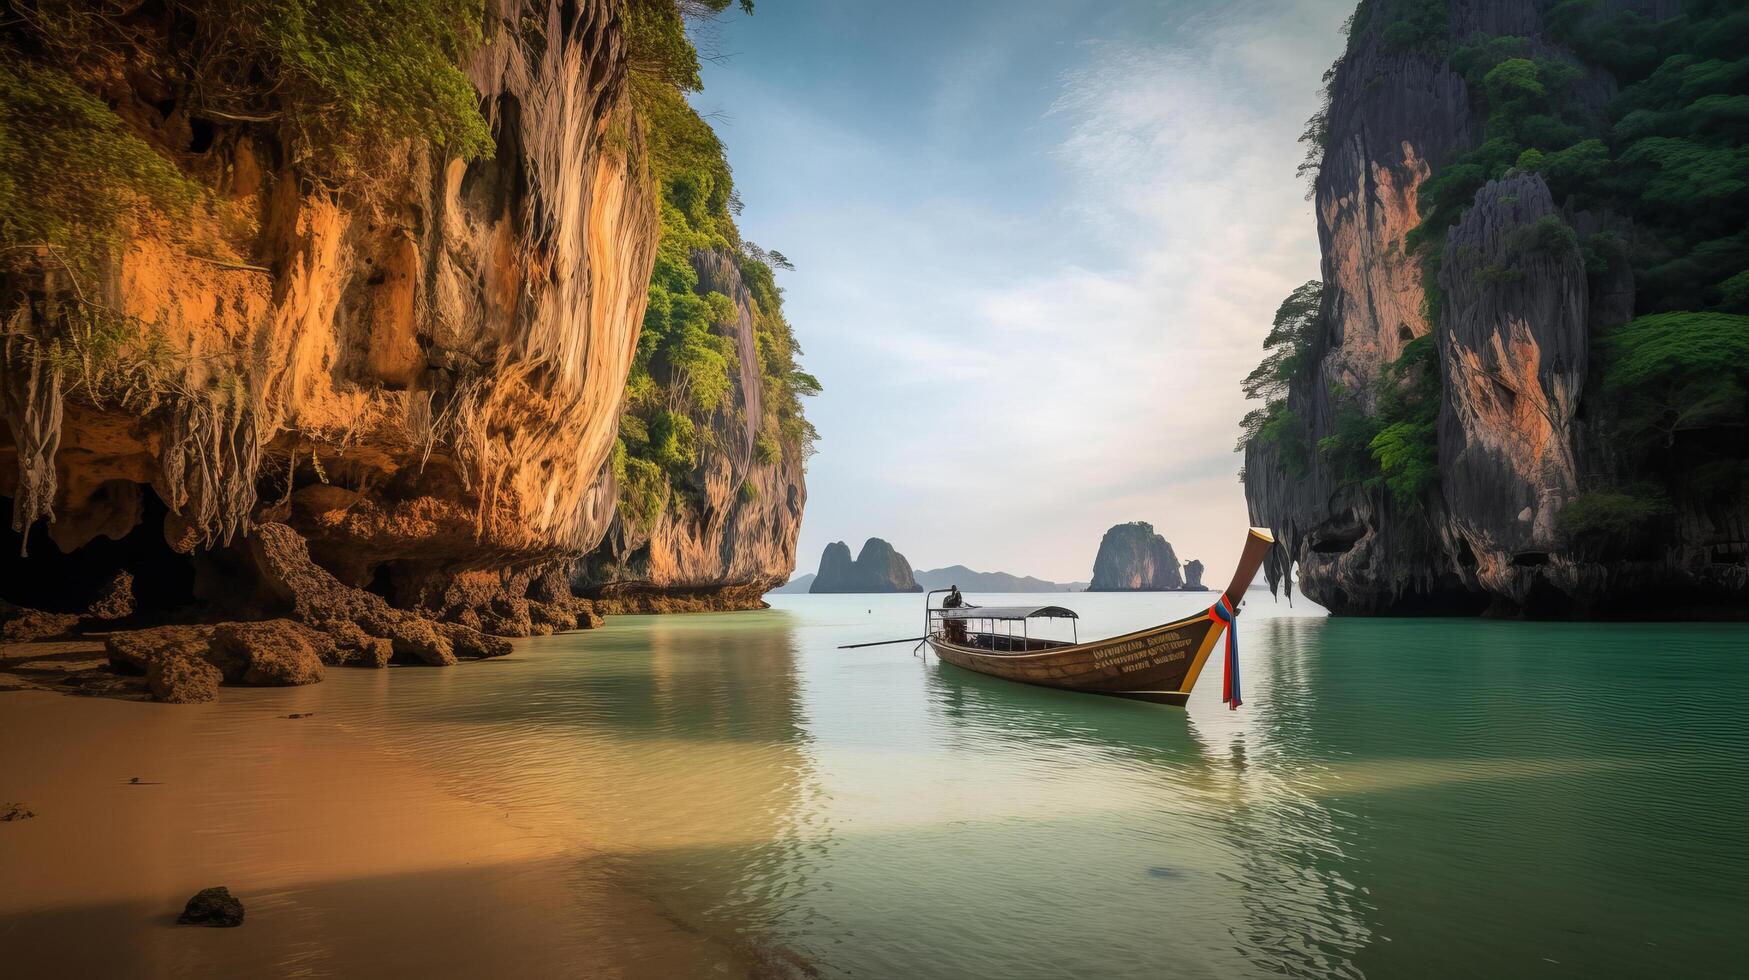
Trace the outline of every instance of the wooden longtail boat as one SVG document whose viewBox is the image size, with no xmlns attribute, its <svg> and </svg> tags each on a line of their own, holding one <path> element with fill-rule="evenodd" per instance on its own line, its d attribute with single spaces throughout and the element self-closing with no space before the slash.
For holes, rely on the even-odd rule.
<svg viewBox="0 0 1749 980">
<path fill-rule="evenodd" d="M 938 606 L 932 599 L 944 589 L 926 594 L 925 640 L 941 661 L 975 672 L 1024 683 L 1183 706 L 1223 631 L 1227 629 L 1274 540 L 1266 530 L 1251 528 L 1233 579 L 1209 610 L 1187 618 L 1135 632 L 1083 643 L 1029 637 L 1026 623 L 1035 618 L 1077 618 L 1074 612 L 1059 606 L 1014 607 Z M 1236 664 L 1231 664 L 1224 699 L 1238 706 Z"/>
</svg>

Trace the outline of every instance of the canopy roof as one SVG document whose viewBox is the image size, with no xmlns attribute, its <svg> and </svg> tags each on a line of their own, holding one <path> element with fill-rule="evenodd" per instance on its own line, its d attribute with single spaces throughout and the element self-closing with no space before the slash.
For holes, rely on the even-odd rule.
<svg viewBox="0 0 1749 980">
<path fill-rule="evenodd" d="M 938 610 L 942 619 L 955 620 L 989 619 L 994 620 L 1020 620 L 1040 617 L 1077 619 L 1078 615 L 1073 611 L 1061 606 L 1048 605 L 1044 606 L 1016 606 L 994 607 L 966 606 Z"/>
</svg>

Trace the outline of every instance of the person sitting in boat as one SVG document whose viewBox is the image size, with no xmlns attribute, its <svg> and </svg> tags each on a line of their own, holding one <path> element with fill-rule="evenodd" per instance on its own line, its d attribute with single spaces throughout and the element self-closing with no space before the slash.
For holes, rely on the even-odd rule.
<svg viewBox="0 0 1749 980">
<path fill-rule="evenodd" d="M 961 619 L 951 619 L 946 621 L 946 631 L 949 642 L 964 644 L 966 640 L 966 632 L 965 621 Z M 964 606 L 964 599 L 956 585 L 951 585 L 948 594 L 944 599 L 942 605 L 943 609 L 956 609 Z"/>
</svg>

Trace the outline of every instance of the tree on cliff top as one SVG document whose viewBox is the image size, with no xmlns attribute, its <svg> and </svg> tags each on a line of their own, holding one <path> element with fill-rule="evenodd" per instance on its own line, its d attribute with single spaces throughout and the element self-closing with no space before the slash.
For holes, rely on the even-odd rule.
<svg viewBox="0 0 1749 980">
<path fill-rule="evenodd" d="M 1281 448 L 1285 466 L 1302 473 L 1308 461 L 1298 423 L 1287 406 L 1287 395 L 1293 381 L 1304 373 L 1322 325 L 1321 314 L 1323 287 L 1321 280 L 1311 280 L 1295 288 L 1279 306 L 1263 344 L 1265 355 L 1262 361 L 1240 384 L 1247 399 L 1263 400 L 1264 406 L 1249 411 L 1242 420 L 1237 450 L 1242 451 L 1247 443 L 1259 440 Z"/>
</svg>

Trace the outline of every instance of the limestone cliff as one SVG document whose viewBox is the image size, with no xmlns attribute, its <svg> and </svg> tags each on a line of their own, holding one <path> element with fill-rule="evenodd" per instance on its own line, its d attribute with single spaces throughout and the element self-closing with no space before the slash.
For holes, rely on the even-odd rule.
<svg viewBox="0 0 1749 980">
<path fill-rule="evenodd" d="M 1087 591 L 1172 591 L 1184 587 L 1180 563 L 1169 543 L 1147 522 L 1133 522 L 1114 526 L 1103 535 L 1093 566 L 1092 579 Z"/>
<path fill-rule="evenodd" d="M 843 542 L 834 542 L 824 549 L 817 574 L 809 588 L 809 593 L 886 593 L 923 591 L 915 580 L 910 563 L 888 543 L 878 538 L 869 538 L 853 561 L 848 546 Z"/>
<path fill-rule="evenodd" d="M 729 208 L 739 209 L 719 142 L 684 97 L 701 84 L 685 18 L 722 10 L 729 0 L 447 0 L 350 8 L 275 0 L 247 10 L 206 0 L 99 11 L 27 2 L 0 29 L 0 313 L 0 486 L 13 516 L 0 567 L 0 615 L 7 643 L 108 632 L 110 667 L 55 682 L 174 701 L 206 700 L 218 683 L 310 683 L 326 664 L 447 663 L 508 652 L 502 639 L 598 624 L 580 583 L 612 609 L 750 605 L 791 571 L 812 430 L 799 405 L 819 384 L 800 370 L 771 269 L 789 262 L 738 237 Z M 688 363 L 734 362 L 732 386 L 672 450 L 658 514 L 625 483 L 629 394 L 651 392 L 651 356 L 666 371 L 675 255 L 688 255 L 664 216 L 678 196 L 703 194 L 680 220 L 702 220 L 686 273 L 714 333 Z"/>
<path fill-rule="evenodd" d="M 691 255 L 700 294 L 722 294 L 734 301 L 734 316 L 711 328 L 731 344 L 735 356 L 728 395 L 703 423 L 709 435 L 700 441 L 698 457 L 671 504 L 662 508 L 650 525 L 625 507 L 617 511 L 606 540 L 580 564 L 574 583 L 602 612 L 762 608 L 762 594 L 784 583 L 795 568 L 795 547 L 806 494 L 800 452 L 780 452 L 776 459 L 762 458 L 759 449 L 760 421 L 764 416 L 761 363 L 755 335 L 755 303 L 732 256 L 703 250 Z"/>
<path fill-rule="evenodd" d="M 1682 613 L 1741 608 L 1749 583 L 1741 542 L 1749 515 L 1741 489 L 1696 494 L 1676 480 L 1666 489 L 1643 489 L 1674 472 L 1630 457 L 1616 410 L 1627 397 L 1600 377 L 1597 347 L 1636 314 L 1671 308 L 1721 308 L 1718 291 L 1637 301 L 1634 263 L 1657 248 L 1628 215 L 1644 205 L 1618 174 L 1608 197 L 1591 182 L 1609 153 L 1635 159 L 1618 93 L 1622 87 L 1601 39 L 1677 14 L 1672 0 L 1625 0 L 1565 10 L 1559 23 L 1534 0 L 1365 0 L 1357 11 L 1348 50 L 1329 75 L 1329 108 L 1312 126 L 1323 147 L 1312 189 L 1322 254 L 1320 306 L 1290 350 L 1280 335 L 1279 389 L 1253 381 L 1247 391 L 1271 402 L 1246 439 L 1244 480 L 1252 523 L 1272 527 L 1283 547 L 1266 568 L 1275 583 L 1291 561 L 1306 594 L 1340 614 L 1478 613 L 1537 616 Z M 1627 536 L 1630 518 L 1654 544 L 1598 547 L 1598 535 Z M 1601 502 L 1628 514 L 1588 529 L 1576 517 Z M 1690 436 L 1703 451 L 1732 456 L 1732 436 Z M 1647 27 L 1669 45 L 1681 29 Z M 1639 253 L 1617 245 L 1640 234 Z M 1707 249 L 1742 248 L 1720 238 Z"/>
<path fill-rule="evenodd" d="M 600 540 L 613 514 L 614 488 L 608 465 L 626 373 L 635 349 L 655 247 L 656 205 L 642 170 L 643 134 L 629 112 L 619 6 L 609 0 L 495 0 L 466 70 L 496 150 L 467 162 L 417 138 L 389 142 L 384 156 L 340 182 L 319 178 L 305 163 L 311 147 L 273 110 L 248 113 L 203 102 L 196 79 L 179 76 L 181 33 L 211 25 L 128 13 L 129 58 L 113 63 L 52 65 L 112 108 L 123 129 L 197 184 L 203 207 L 187 216 L 143 206 L 90 276 L 71 276 L 50 248 L 4 278 L 6 440 L 0 444 L 0 482 L 31 557 L 7 570 L 9 585 L 62 568 L 100 537 L 127 544 L 92 550 L 92 560 L 171 568 L 177 554 L 212 572 L 265 521 L 284 522 L 307 538 L 312 555 L 341 581 L 450 618 L 527 629 L 507 608 L 528 601 L 535 580 Z M 122 340 L 98 347 L 89 310 L 124 326 Z M 204 575 L 203 595 L 221 597 L 225 575 Z M 193 601 L 194 587 L 161 601 Z"/>
</svg>

